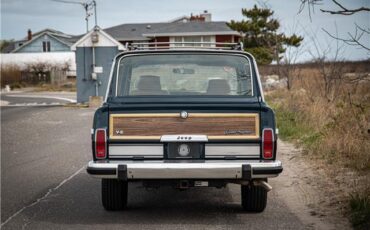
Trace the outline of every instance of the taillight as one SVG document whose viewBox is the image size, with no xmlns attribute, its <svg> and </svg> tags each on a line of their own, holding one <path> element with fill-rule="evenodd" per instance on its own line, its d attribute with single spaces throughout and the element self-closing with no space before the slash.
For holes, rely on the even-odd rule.
<svg viewBox="0 0 370 230">
<path fill-rule="evenodd" d="M 96 158 L 103 159 L 101 158 L 106 158 L 107 153 L 106 142 L 106 130 L 104 129 L 97 129 L 95 133 L 95 154 Z"/>
<path fill-rule="evenodd" d="M 269 159 L 273 158 L 274 139 L 274 136 L 273 129 L 268 128 L 263 130 L 262 144 L 263 146 L 263 158 L 265 159 Z"/>
</svg>

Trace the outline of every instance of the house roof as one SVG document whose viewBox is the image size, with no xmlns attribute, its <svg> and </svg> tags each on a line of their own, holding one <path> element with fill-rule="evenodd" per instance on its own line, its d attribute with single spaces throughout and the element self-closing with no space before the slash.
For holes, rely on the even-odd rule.
<svg viewBox="0 0 370 230">
<path fill-rule="evenodd" d="M 72 36 L 67 34 L 66 34 L 60 31 L 48 28 L 45 28 L 45 29 L 32 33 L 32 35 L 33 37 L 38 36 L 38 35 L 46 32 L 49 33 L 61 36 Z M 23 40 L 27 40 L 28 38 L 27 36 L 23 38 Z"/>
<path fill-rule="evenodd" d="M 174 22 L 183 22 L 183 20 L 188 20 L 191 18 L 188 16 L 184 15 L 173 19 L 167 22 L 173 23 Z"/>
<path fill-rule="evenodd" d="M 111 35 L 113 37 L 117 40 L 121 41 L 122 40 L 128 41 L 139 40 L 150 40 L 150 38 L 144 37 L 143 34 L 152 31 L 159 29 L 169 23 L 135 23 L 134 23 L 132 24 L 123 24 L 104 29 L 104 31 Z"/>
<path fill-rule="evenodd" d="M 2 51 L 4 53 L 8 53 L 12 52 L 15 48 L 15 46 L 16 42 L 13 41 L 11 42 L 5 47 L 4 48 Z"/>
<path fill-rule="evenodd" d="M 70 46 L 72 45 L 77 41 L 83 36 L 85 35 L 70 35 L 69 37 L 59 36 L 55 34 L 52 35 L 52 36 L 60 40 L 66 44 L 68 44 Z"/>
<path fill-rule="evenodd" d="M 239 35 L 239 33 L 229 28 L 226 23 L 221 21 L 217 22 L 201 22 L 197 21 L 185 22 L 177 22 L 157 23 L 145 23 L 127 24 L 123 24 L 108 28 L 104 29 L 105 33 L 106 32 L 116 39 L 120 41 L 127 41 L 150 40 L 150 37 L 162 36 L 166 36 L 197 35 L 213 35 L 218 34 Z"/>
<path fill-rule="evenodd" d="M 52 35 L 53 37 L 58 39 L 65 43 L 69 43 L 72 44 L 78 40 L 83 35 L 78 35 L 78 36 L 67 34 L 60 31 L 48 28 L 45 28 L 45 29 L 35 32 L 32 35 L 32 39 L 40 37 L 41 34 L 45 34 Z M 22 39 L 15 42 L 19 42 L 23 41 L 24 42 L 28 42 L 28 37 L 26 37 Z"/>
<path fill-rule="evenodd" d="M 30 44 L 35 40 L 40 37 L 44 35 L 47 35 L 51 37 L 68 46 L 72 46 L 81 36 L 75 36 L 69 35 L 62 33 L 61 32 L 57 33 L 54 32 L 49 29 L 45 29 L 34 34 L 32 39 L 28 41 L 27 41 L 22 45 L 10 51 L 13 53 L 16 52 L 26 46 Z"/>
<path fill-rule="evenodd" d="M 100 37 L 96 45 L 101 47 L 102 46 L 117 46 L 119 50 L 125 50 L 125 47 L 119 42 L 99 27 L 97 26 L 84 35 L 77 41 L 71 46 L 71 50 L 76 51 L 77 47 L 81 46 L 85 47 L 94 46 L 91 37 L 95 31 L 97 33 L 101 36 Z"/>
<path fill-rule="evenodd" d="M 84 35 L 71 35 L 63 33 L 63 32 L 48 28 L 39 31 L 32 34 L 32 39 L 30 40 L 26 37 L 22 39 L 11 42 L 2 52 L 5 53 L 15 52 L 31 43 L 32 43 L 32 41 L 46 34 L 55 39 L 68 46 L 71 46 L 83 36 Z M 21 46 L 17 47 L 15 45 L 22 42 L 23 43 Z"/>
</svg>

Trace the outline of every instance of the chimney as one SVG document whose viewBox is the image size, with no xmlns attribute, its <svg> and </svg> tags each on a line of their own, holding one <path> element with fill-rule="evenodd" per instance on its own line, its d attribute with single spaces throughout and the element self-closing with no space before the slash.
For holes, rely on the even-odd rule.
<svg viewBox="0 0 370 230">
<path fill-rule="evenodd" d="M 204 17 L 204 21 L 207 22 L 211 22 L 212 20 L 212 14 L 210 13 L 206 10 L 203 10 L 205 11 L 201 14 L 200 15 L 203 19 Z"/>
<path fill-rule="evenodd" d="M 28 29 L 27 35 L 27 39 L 28 41 L 32 40 L 32 33 L 31 29 Z"/>
<path fill-rule="evenodd" d="M 190 20 L 190 21 L 194 21 L 203 22 L 205 21 L 205 18 L 203 16 L 197 15 L 193 16 L 195 15 L 191 15 Z"/>
</svg>

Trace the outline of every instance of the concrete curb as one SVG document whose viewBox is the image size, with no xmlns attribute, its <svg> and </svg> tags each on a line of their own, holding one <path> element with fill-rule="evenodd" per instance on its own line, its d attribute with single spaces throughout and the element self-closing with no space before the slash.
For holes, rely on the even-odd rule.
<svg viewBox="0 0 370 230">
<path fill-rule="evenodd" d="M 74 103 L 67 103 L 63 105 L 64 107 L 79 108 L 89 108 L 89 105 L 88 104 Z"/>
</svg>

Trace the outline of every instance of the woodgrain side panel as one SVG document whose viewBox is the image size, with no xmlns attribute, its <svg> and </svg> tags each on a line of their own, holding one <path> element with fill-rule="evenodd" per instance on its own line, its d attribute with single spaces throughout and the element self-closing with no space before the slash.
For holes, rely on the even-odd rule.
<svg viewBox="0 0 370 230">
<path fill-rule="evenodd" d="M 258 114 L 252 114 L 230 113 L 222 114 L 200 113 L 191 113 L 187 119 L 180 118 L 179 114 L 175 113 L 165 113 L 161 114 L 112 114 L 110 117 L 110 139 L 133 140 L 141 140 L 145 139 L 152 140 L 159 140 L 162 135 L 193 134 L 207 135 L 209 139 L 254 139 L 259 137 L 259 118 Z"/>
</svg>

